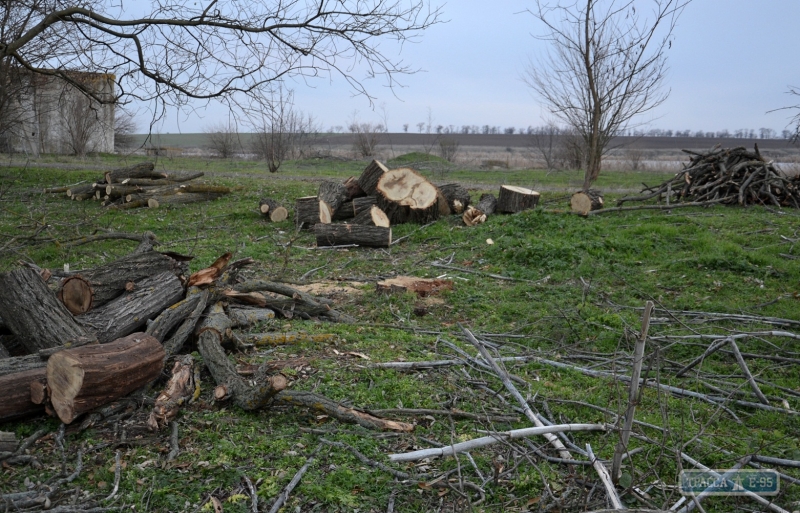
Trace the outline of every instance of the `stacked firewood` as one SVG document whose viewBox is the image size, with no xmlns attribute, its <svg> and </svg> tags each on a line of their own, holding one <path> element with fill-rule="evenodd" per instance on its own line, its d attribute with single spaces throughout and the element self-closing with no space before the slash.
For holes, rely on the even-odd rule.
<svg viewBox="0 0 800 513">
<path fill-rule="evenodd" d="M 79 201 L 90 200 L 101 201 L 103 206 L 121 210 L 145 207 L 156 208 L 165 204 L 181 204 L 212 200 L 230 193 L 230 188 L 223 186 L 189 183 L 203 176 L 203 172 L 187 173 L 174 173 L 155 170 L 154 162 L 147 162 L 106 172 L 103 176 L 92 182 L 68 187 L 58 187 L 45 189 L 46 193 L 64 194 L 72 200 Z"/>
<path fill-rule="evenodd" d="M 295 222 L 298 229 L 314 229 L 318 246 L 350 245 L 388 247 L 391 243 L 391 226 L 404 223 L 426 224 L 452 214 L 462 215 L 465 224 L 471 226 L 485 221 L 486 217 L 496 210 L 502 212 L 516 212 L 535 207 L 540 196 L 537 192 L 514 186 L 501 186 L 499 200 L 492 195 L 484 195 L 479 206 L 472 206 L 469 191 L 458 183 L 434 184 L 411 168 L 388 169 L 383 163 L 373 160 L 358 178 L 351 177 L 342 183 L 334 181 L 326 181 L 321 184 L 317 195 L 298 198 L 295 204 Z"/>
<path fill-rule="evenodd" d="M 187 277 L 186 261 L 178 255 L 158 253 L 152 249 L 152 236 L 148 232 L 135 252 L 108 264 L 65 276 L 63 272 L 37 268 L 32 264 L 0 275 L 0 386 L 5 398 L 0 403 L 0 422 L 46 412 L 68 424 L 88 412 L 129 395 L 162 376 L 166 359 L 179 354 L 186 343 L 194 341 L 216 383 L 215 400 L 230 401 L 247 410 L 282 404 L 314 407 L 333 417 L 371 427 L 387 428 L 386 421 L 343 406 L 314 394 L 287 390 L 287 377 L 262 371 L 254 381 L 242 378 L 225 353 L 224 346 L 245 349 L 248 340 L 255 345 L 288 342 L 298 337 L 285 334 L 244 334 L 251 327 L 277 317 L 352 322 L 352 318 L 334 309 L 333 301 L 305 293 L 287 285 L 259 279 L 239 279 L 238 270 L 253 263 L 252 258 L 232 262 L 228 252 L 210 266 Z M 160 428 L 184 401 L 166 399 L 157 405 L 151 425 Z"/>
<path fill-rule="evenodd" d="M 698 153 L 687 150 L 682 150 L 692 155 L 689 162 L 681 172 L 658 186 L 645 188 L 642 195 L 634 197 L 626 197 L 619 200 L 618 205 L 628 201 L 642 201 L 657 197 L 665 198 L 667 202 L 718 203 L 730 205 L 765 205 L 800 208 L 800 176 L 788 177 L 777 168 L 772 161 L 762 157 L 756 144 L 753 152 L 741 147 L 727 149 L 718 147 L 707 153 Z"/>
</svg>

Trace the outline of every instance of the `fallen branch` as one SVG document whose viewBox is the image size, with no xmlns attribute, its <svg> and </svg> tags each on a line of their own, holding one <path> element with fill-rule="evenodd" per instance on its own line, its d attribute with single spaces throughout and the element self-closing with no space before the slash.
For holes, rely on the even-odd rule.
<svg viewBox="0 0 800 513">
<path fill-rule="evenodd" d="M 714 200 L 699 202 L 682 203 L 667 205 L 645 205 L 629 207 L 614 207 L 590 211 L 586 214 L 587 216 L 598 215 L 613 212 L 619 212 L 643 210 L 671 210 L 679 208 L 694 207 L 703 207 L 715 205 L 721 203 L 724 199 L 717 199 L 719 200 Z"/>
<path fill-rule="evenodd" d="M 308 458 L 303 466 L 298 471 L 292 479 L 278 496 L 275 502 L 269 511 L 269 513 L 277 513 L 282 507 L 288 498 L 290 494 L 300 481 L 314 460 L 317 453 L 321 448 L 323 444 L 319 444 Z"/>
<path fill-rule="evenodd" d="M 759 401 L 763 404 L 769 405 L 769 401 L 760 389 L 748 367 L 735 341 L 731 338 L 729 341 L 730 345 L 738 364 Z"/>
<path fill-rule="evenodd" d="M 593 466 L 606 490 L 609 499 L 614 510 L 621 510 L 626 509 L 622 504 L 618 495 L 611 477 L 607 469 L 602 462 L 597 459 L 592 450 L 591 446 L 588 442 L 586 445 L 586 451 L 591 461 Z"/>
</svg>

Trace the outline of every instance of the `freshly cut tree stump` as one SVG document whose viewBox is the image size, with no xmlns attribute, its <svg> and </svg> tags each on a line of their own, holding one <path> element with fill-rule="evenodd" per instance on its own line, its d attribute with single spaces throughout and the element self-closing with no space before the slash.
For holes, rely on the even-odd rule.
<svg viewBox="0 0 800 513">
<path fill-rule="evenodd" d="M 80 315 L 92 309 L 94 293 L 90 283 L 79 274 L 63 279 L 57 294 L 58 298 L 73 315 Z"/>
<path fill-rule="evenodd" d="M 388 170 L 386 166 L 377 160 L 373 160 L 364 170 L 358 179 L 357 184 L 367 196 L 375 195 L 378 183 L 381 178 Z"/>
<path fill-rule="evenodd" d="M 331 218 L 327 216 L 327 208 L 322 207 L 322 203 L 317 196 L 308 196 L 295 199 L 295 223 L 298 230 L 305 229 L 310 229 L 316 224 L 321 223 L 330 224 Z"/>
<path fill-rule="evenodd" d="M 145 278 L 133 284 L 131 291 L 100 307 L 80 317 L 81 324 L 88 330 L 95 335 L 101 344 L 107 343 L 134 332 L 146 325 L 148 319 L 153 319 L 169 307 L 183 300 L 184 292 L 183 283 L 172 273 L 168 271 Z"/>
<path fill-rule="evenodd" d="M 602 195 L 599 191 L 591 189 L 584 191 L 580 191 L 573 194 L 570 201 L 571 210 L 575 213 L 586 216 L 589 212 L 603 208 L 604 202 Z"/>
<path fill-rule="evenodd" d="M 163 369 L 165 354 L 163 346 L 156 338 L 142 333 L 135 333 L 107 344 L 86 346 L 59 352 L 50 357 L 47 366 L 47 382 L 51 402 L 56 413 L 63 422 L 68 424 L 81 414 L 125 396 L 159 377 Z"/>
<path fill-rule="evenodd" d="M 106 183 L 111 184 L 120 182 L 127 178 L 138 178 L 161 179 L 168 178 L 167 173 L 154 171 L 154 162 L 146 162 L 127 167 L 116 169 L 110 172 L 106 172 L 104 176 Z"/>
<path fill-rule="evenodd" d="M 462 214 L 469 205 L 471 200 L 469 192 L 462 185 L 455 183 L 439 185 L 438 188 L 446 200 L 451 214 Z"/>
<path fill-rule="evenodd" d="M 44 407 L 31 401 L 31 383 L 44 381 L 46 377 L 46 370 L 44 366 L 16 373 L 0 376 L 0 390 L 2 390 L 3 397 L 0 403 L 0 422 L 3 422 L 31 415 L 44 413 Z"/>
<path fill-rule="evenodd" d="M 453 286 L 453 281 L 444 279 L 434 279 L 420 278 L 408 276 L 399 276 L 383 281 L 377 282 L 376 287 L 378 292 L 395 293 L 412 292 L 421 297 L 425 297 L 439 292 L 445 290 L 452 290 Z"/>
<path fill-rule="evenodd" d="M 41 349 L 52 348 L 80 338 L 88 337 L 87 329 L 79 325 L 67 309 L 56 297 L 39 274 L 32 268 L 26 267 L 0 274 L 0 314 L 8 328 L 29 353 L 34 353 Z"/>
<path fill-rule="evenodd" d="M 282 222 L 288 218 L 288 212 L 286 208 L 281 206 L 278 202 L 270 198 L 265 198 L 260 200 L 259 209 L 261 213 L 273 222 Z"/>
<path fill-rule="evenodd" d="M 351 176 L 343 184 L 347 192 L 346 197 L 347 201 L 351 201 L 356 198 L 366 196 L 366 194 L 363 189 L 359 186 L 357 178 Z"/>
<path fill-rule="evenodd" d="M 386 213 L 392 225 L 412 222 L 423 224 L 434 221 L 440 217 L 439 200 L 440 194 L 437 188 L 425 178 L 410 168 L 400 168 L 385 172 L 380 179 L 376 188 L 377 205 Z"/>
<path fill-rule="evenodd" d="M 384 227 L 386 228 L 390 227 L 390 222 L 387 216 L 377 205 L 373 205 L 370 209 L 362 212 L 353 219 L 353 224 Z"/>
<path fill-rule="evenodd" d="M 367 196 L 353 199 L 353 215 L 354 217 L 358 215 L 365 210 L 369 210 L 372 206 L 377 204 L 377 198 L 374 196 Z"/>
<path fill-rule="evenodd" d="M 350 224 L 331 225 L 321 224 L 317 224 L 314 228 L 317 245 L 321 247 L 327 246 L 352 245 L 376 247 L 389 247 L 391 244 L 391 228 L 385 227 Z"/>
<path fill-rule="evenodd" d="M 514 186 L 504 185 L 501 186 L 496 209 L 501 212 L 514 213 L 535 208 L 538 202 L 540 194 L 530 189 Z"/>
<path fill-rule="evenodd" d="M 347 199 L 347 190 L 342 183 L 334 181 L 325 181 L 320 184 L 318 192 L 318 197 L 320 201 L 320 209 L 327 209 L 328 215 L 331 219 L 341 206 Z"/>
<path fill-rule="evenodd" d="M 332 221 L 342 221 L 350 219 L 354 217 L 353 201 L 347 201 L 342 204 L 336 211 L 332 218 Z"/>
</svg>

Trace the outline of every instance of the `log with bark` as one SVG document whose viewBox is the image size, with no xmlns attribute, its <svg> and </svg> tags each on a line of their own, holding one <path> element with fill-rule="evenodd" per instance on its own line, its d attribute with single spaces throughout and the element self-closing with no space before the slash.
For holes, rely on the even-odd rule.
<svg viewBox="0 0 800 513">
<path fill-rule="evenodd" d="M 332 221 L 343 221 L 354 218 L 354 212 L 353 201 L 351 200 L 343 203 L 336 211 L 332 218 Z"/>
<path fill-rule="evenodd" d="M 373 205 L 369 210 L 364 210 L 358 215 L 354 217 L 352 223 L 361 225 L 385 227 L 386 228 L 390 227 L 390 222 L 388 217 L 377 205 Z"/>
<path fill-rule="evenodd" d="M 346 190 L 346 197 L 347 201 L 351 201 L 356 198 L 366 196 L 366 192 L 359 186 L 357 178 L 350 176 L 343 184 Z"/>
<path fill-rule="evenodd" d="M 387 227 L 352 224 L 337 225 L 329 224 L 317 224 L 314 228 L 317 245 L 321 247 L 330 246 L 351 245 L 377 247 L 390 247 L 392 238 L 391 228 Z"/>
<path fill-rule="evenodd" d="M 18 444 L 15 433 L 9 432 L 0 431 L 0 453 L 4 452 L 11 453 L 17 450 Z"/>
<path fill-rule="evenodd" d="M 0 314 L 10 330 L 30 354 L 39 350 L 55 347 L 70 341 L 89 337 L 89 331 L 77 322 L 63 304 L 59 302 L 40 275 L 33 269 L 26 267 L 0 274 L 0 288 L 3 292 L 0 296 Z"/>
<path fill-rule="evenodd" d="M 472 226 L 486 222 L 487 217 L 495 212 L 497 204 L 497 200 L 495 196 L 489 193 L 486 193 L 481 195 L 479 202 L 473 206 L 469 206 L 462 216 L 462 219 L 467 226 Z"/>
<path fill-rule="evenodd" d="M 497 202 L 496 210 L 500 212 L 515 213 L 535 208 L 538 203 L 540 194 L 533 190 L 521 187 L 508 185 L 501 186 Z"/>
<path fill-rule="evenodd" d="M 330 224 L 331 218 L 327 216 L 328 213 L 327 208 L 322 207 L 321 202 L 317 196 L 308 196 L 295 199 L 295 225 L 298 230 L 305 229 L 311 229 L 316 224 L 321 223 Z"/>
<path fill-rule="evenodd" d="M 373 160 L 364 170 L 357 180 L 358 185 L 367 196 L 375 195 L 377 189 L 378 183 L 381 178 L 388 170 L 386 166 L 377 160 Z"/>
<path fill-rule="evenodd" d="M 270 198 L 264 198 L 260 200 L 259 208 L 260 213 L 273 222 L 282 222 L 288 218 L 288 212 L 286 208 L 282 206 L 276 201 Z"/>
<path fill-rule="evenodd" d="M 168 178 L 168 174 L 161 171 L 155 171 L 155 166 L 153 162 L 145 162 L 130 166 L 109 171 L 104 174 L 104 180 L 107 184 L 118 183 L 128 178 L 136 178 L 163 179 Z"/>
<path fill-rule="evenodd" d="M 163 347 L 157 339 L 143 333 L 135 333 L 106 344 L 85 346 L 58 352 L 48 359 L 46 376 L 50 400 L 57 415 L 64 423 L 69 424 L 80 415 L 102 405 L 125 396 L 158 378 L 163 368 L 165 353 Z"/>
<path fill-rule="evenodd" d="M 347 200 L 347 190 L 343 184 L 337 181 L 332 181 L 328 180 L 321 183 L 318 192 L 318 197 L 320 201 L 320 210 L 326 210 L 326 216 L 332 219 L 337 211 Z"/>
<path fill-rule="evenodd" d="M 437 186 L 439 189 L 446 201 L 450 211 L 453 214 L 462 214 L 470 204 L 471 199 L 468 191 L 464 187 L 457 183 L 450 183 Z"/>
<path fill-rule="evenodd" d="M 377 198 L 374 196 L 366 196 L 353 199 L 353 217 L 358 215 L 365 210 L 369 210 L 372 206 L 377 204 Z"/>
<path fill-rule="evenodd" d="M 585 216 L 589 214 L 589 212 L 603 208 L 604 204 L 604 200 L 602 195 L 599 190 L 590 189 L 585 191 L 578 191 L 571 196 L 570 203 L 571 209 L 574 213 Z"/>
<path fill-rule="evenodd" d="M 440 192 L 436 187 L 420 174 L 409 168 L 400 168 L 384 172 L 378 183 L 376 189 L 377 204 L 387 215 L 392 225 L 401 224 L 407 222 L 426 224 L 440 218 Z"/>
<path fill-rule="evenodd" d="M 0 422 L 10 421 L 32 415 L 39 415 L 44 413 L 44 406 L 31 401 L 31 383 L 43 381 L 46 376 L 46 367 L 42 366 L 23 371 L 0 376 L 0 388 L 3 392 L 3 398 L 0 402 Z"/>
</svg>

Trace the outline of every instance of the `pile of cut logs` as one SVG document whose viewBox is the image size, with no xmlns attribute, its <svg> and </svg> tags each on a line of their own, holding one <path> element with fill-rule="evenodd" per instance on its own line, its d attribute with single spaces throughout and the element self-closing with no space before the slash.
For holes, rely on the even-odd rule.
<svg viewBox="0 0 800 513">
<path fill-rule="evenodd" d="M 639 196 L 621 198 L 618 204 L 630 201 L 643 201 L 657 197 L 666 199 L 667 204 L 674 202 L 690 202 L 700 204 L 720 203 L 730 205 L 765 205 L 800 208 L 800 176 L 789 177 L 778 169 L 772 161 L 763 157 L 756 144 L 753 152 L 741 147 L 727 149 L 717 147 L 707 153 L 698 153 L 687 150 L 682 150 L 692 155 L 686 167 L 673 178 L 655 187 L 646 187 Z"/>
<path fill-rule="evenodd" d="M 490 194 L 484 194 L 477 205 L 472 206 L 469 191 L 457 183 L 435 185 L 411 168 L 388 169 L 383 163 L 373 160 L 358 178 L 352 177 L 343 182 L 326 181 L 321 184 L 317 195 L 297 198 L 295 204 L 295 222 L 297 229 L 314 229 L 318 246 L 344 246 L 349 245 L 387 247 L 391 244 L 391 226 L 403 223 L 427 224 L 447 215 L 460 214 L 465 224 L 471 226 L 482 223 L 495 211 L 512 213 L 536 207 L 540 193 L 520 187 L 503 185 L 497 198 Z M 273 200 L 261 200 L 262 213 L 275 212 L 275 208 L 267 204 Z"/>
<path fill-rule="evenodd" d="M 244 334 L 236 332 L 278 316 L 346 322 L 354 320 L 334 309 L 332 300 L 316 297 L 287 285 L 263 280 L 239 280 L 237 271 L 253 262 L 250 258 L 230 263 L 231 253 L 226 253 L 210 266 L 187 277 L 186 257 L 153 251 L 154 236 L 148 231 L 136 251 L 108 264 L 71 274 L 29 265 L 0 275 L 0 389 L 4 394 L 0 406 L 0 422 L 46 412 L 68 423 L 102 405 L 116 401 L 149 384 L 161 376 L 167 358 L 178 354 L 187 342 L 195 343 L 217 385 L 214 395 L 216 400 L 228 400 L 247 410 L 278 404 L 312 407 L 337 419 L 376 428 L 411 428 L 401 423 L 393 423 L 341 405 L 318 395 L 286 389 L 288 379 L 275 371 L 256 373 L 256 380 L 245 380 L 230 361 L 222 346 L 244 347 L 248 340 L 257 345 L 284 342 L 298 337 L 283 333 Z M 167 398 L 155 407 L 151 424 L 155 429 L 176 415 L 182 400 L 172 392 L 161 393 Z M 174 375 L 186 377 L 185 362 L 175 366 Z M 183 385 L 184 393 L 191 396 L 195 389 Z"/>
<path fill-rule="evenodd" d="M 121 210 L 145 207 L 154 208 L 167 204 L 181 204 L 212 200 L 230 193 L 230 187 L 204 184 L 187 183 L 203 176 L 203 172 L 187 173 L 170 173 L 156 170 L 153 162 L 147 162 L 106 172 L 103 177 L 91 183 L 86 183 L 65 187 L 46 188 L 45 193 L 64 194 L 69 198 L 78 201 L 90 200 L 101 201 L 103 206 Z"/>
</svg>

